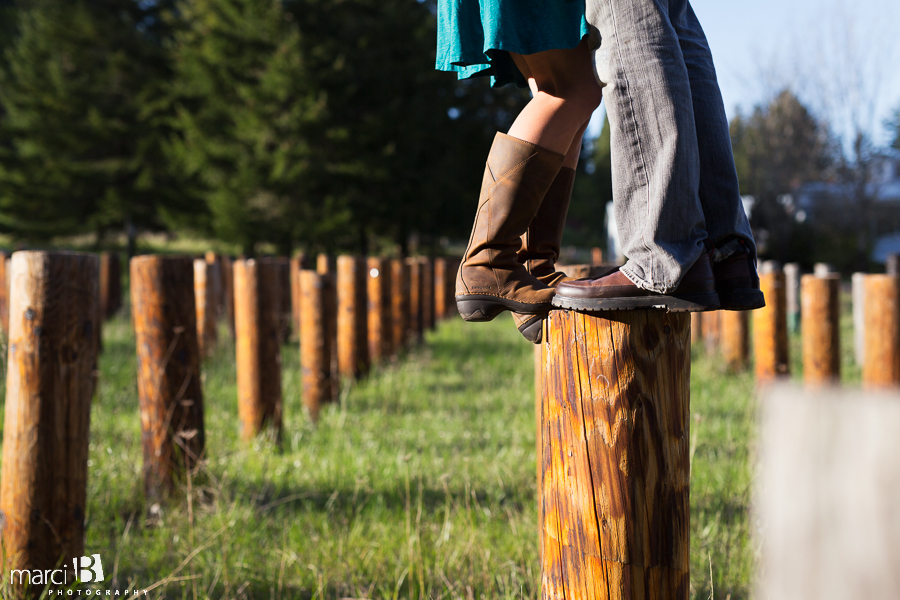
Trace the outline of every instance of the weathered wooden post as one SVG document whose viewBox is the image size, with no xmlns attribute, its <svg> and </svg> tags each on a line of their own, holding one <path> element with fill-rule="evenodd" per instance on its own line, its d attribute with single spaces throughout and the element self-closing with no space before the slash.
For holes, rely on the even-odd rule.
<svg viewBox="0 0 900 600">
<path fill-rule="evenodd" d="M 95 387 L 100 313 L 99 298 L 99 266 L 97 256 L 77 253 L 17 252 L 12 256 L 9 335 L 0 501 L 0 536 L 10 569 L 55 569 L 60 558 L 68 565 L 73 557 L 84 555 L 85 512 L 88 465 L 90 406 Z"/>
<path fill-rule="evenodd" d="M 194 470 L 203 454 L 205 442 L 203 414 L 203 399 L 200 376 L 200 356 L 197 331 L 192 259 L 188 257 L 166 257 L 153 255 L 133 257 L 130 264 L 131 293 L 138 362 L 138 386 L 142 434 L 144 490 L 149 500 L 160 500 L 172 492 L 184 472 Z"/>
<path fill-rule="evenodd" d="M 338 313 L 337 317 L 338 371 L 342 377 L 360 377 L 368 371 L 369 367 L 367 293 L 367 267 L 365 257 L 345 256 L 337 258 L 337 291 Z"/>
<path fill-rule="evenodd" d="M 864 364 L 865 354 L 865 314 L 864 308 L 865 304 L 865 273 L 854 273 L 852 276 L 852 312 L 854 339 L 854 354 L 856 365 L 861 366 Z"/>
<path fill-rule="evenodd" d="M 730 371 L 737 372 L 743 371 L 749 363 L 749 316 L 747 311 L 726 311 L 718 311 L 720 323 L 720 345 L 722 357 L 726 366 Z"/>
<path fill-rule="evenodd" d="M 305 255 L 299 254 L 290 259 L 290 284 L 292 304 L 292 321 L 294 333 L 294 337 L 299 340 L 301 320 L 300 309 L 301 290 L 300 287 L 300 271 L 308 267 Z"/>
<path fill-rule="evenodd" d="M 876 274 L 865 276 L 865 326 L 865 360 L 862 366 L 862 381 L 865 388 L 884 388 L 900 386 L 900 276 Z"/>
<path fill-rule="evenodd" d="M 110 252 L 105 252 L 100 255 L 99 271 L 100 301 L 101 313 L 105 319 L 112 318 L 121 307 L 122 303 L 121 270 L 121 265 L 118 253 Z"/>
<path fill-rule="evenodd" d="M 230 256 L 222 256 L 220 260 L 222 289 L 220 307 L 228 328 L 233 340 L 236 336 L 235 325 L 234 294 L 233 261 Z"/>
<path fill-rule="evenodd" d="M 194 286 L 198 343 L 202 357 L 210 357 L 217 343 L 216 318 L 217 299 L 215 293 L 215 281 L 214 268 L 204 259 L 196 259 L 193 264 L 194 276 Z"/>
<path fill-rule="evenodd" d="M 422 326 L 423 330 L 435 330 L 437 319 L 434 304 L 434 263 L 432 258 L 428 257 L 421 257 L 422 268 L 423 287 L 422 296 L 422 307 L 423 321 Z"/>
<path fill-rule="evenodd" d="M 712 355 L 718 353 L 720 349 L 720 314 L 717 310 L 704 313 L 702 320 L 702 334 L 707 355 Z"/>
<path fill-rule="evenodd" d="M 409 299 L 410 295 L 409 266 L 401 259 L 392 259 L 391 264 L 391 294 L 392 334 L 392 346 L 395 354 L 404 350 L 407 344 L 407 335 L 409 327 Z"/>
<path fill-rule="evenodd" d="M 764 263 L 760 273 L 760 286 L 764 294 L 766 306 L 753 312 L 755 368 L 757 381 L 766 381 L 777 377 L 786 376 L 790 374 L 786 311 L 786 294 L 784 273 L 775 266 Z"/>
<path fill-rule="evenodd" d="M 783 268 L 785 279 L 786 314 L 788 331 L 792 333 L 798 332 L 801 322 L 801 308 L 800 289 L 801 271 L 799 263 L 786 263 Z"/>
<path fill-rule="evenodd" d="M 389 260 L 382 258 L 372 257 L 367 260 L 368 275 L 367 290 L 368 316 L 368 340 L 370 359 L 374 364 L 391 356 L 393 347 L 392 341 L 391 290 L 391 273 Z"/>
<path fill-rule="evenodd" d="M 688 314 L 640 310 L 608 312 L 601 318 L 573 312 L 553 311 L 544 322 L 544 343 L 542 429 L 543 598 L 687 600 L 689 589 L 689 421 L 690 321 Z"/>
<path fill-rule="evenodd" d="M 423 298 L 424 285 L 423 278 L 423 263 L 417 258 L 409 257 L 407 261 L 409 276 L 409 323 L 408 338 L 415 343 L 419 343 L 423 340 L 424 332 L 424 323 L 425 317 L 424 313 Z"/>
<path fill-rule="evenodd" d="M 695 312 L 691 314 L 691 342 L 692 346 L 703 341 L 703 313 Z"/>
<path fill-rule="evenodd" d="M 7 335 L 9 331 L 9 301 L 10 297 L 9 256 L 4 252 L 0 252 L 0 333 Z"/>
<path fill-rule="evenodd" d="M 322 404 L 334 401 L 334 378 L 332 370 L 332 339 L 329 334 L 326 317 L 332 288 L 331 276 L 322 274 L 309 270 L 303 270 L 300 275 L 302 324 L 301 329 L 301 361 L 303 400 L 313 421 L 317 422 Z"/>
<path fill-rule="evenodd" d="M 802 318 L 801 325 L 804 381 L 808 385 L 823 385 L 840 383 L 840 340 L 839 315 L 840 311 L 839 294 L 840 277 L 834 273 L 825 276 L 805 275 L 801 278 Z"/>
<path fill-rule="evenodd" d="M 281 378 L 281 346 L 283 308 L 281 304 L 282 268 L 276 261 L 237 260 L 233 265 L 235 296 L 236 353 L 238 397 L 238 409 L 242 439 L 250 440 L 260 433 L 266 425 L 271 426 L 276 437 L 280 437 L 283 409 Z"/>
</svg>

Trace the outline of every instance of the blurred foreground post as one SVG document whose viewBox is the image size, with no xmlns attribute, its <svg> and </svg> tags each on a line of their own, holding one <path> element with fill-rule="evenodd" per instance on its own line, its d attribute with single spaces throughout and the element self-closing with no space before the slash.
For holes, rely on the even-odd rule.
<svg viewBox="0 0 900 600">
<path fill-rule="evenodd" d="M 0 499 L 0 535 L 10 569 L 55 569 L 60 558 L 67 569 L 73 557 L 84 555 L 84 524 L 87 486 L 90 407 L 95 388 L 100 310 L 99 303 L 99 266 L 97 256 L 77 253 L 15 252 L 11 262 L 12 295 L 11 302 Z"/>
<path fill-rule="evenodd" d="M 144 489 L 149 500 L 161 499 L 173 491 L 181 475 L 195 468 L 203 453 L 205 440 L 199 352 L 193 279 L 194 263 L 190 257 L 137 256 L 131 260 L 130 269 L 132 308 L 135 327 L 138 362 L 138 386 L 142 433 Z"/>
<path fill-rule="evenodd" d="M 767 381 L 775 378 L 790 375 L 786 313 L 785 276 L 781 270 L 765 262 L 760 272 L 760 286 L 764 294 L 766 306 L 753 311 L 755 367 L 757 381 Z"/>
<path fill-rule="evenodd" d="M 900 555 L 900 443 L 900 394 L 842 389 L 802 390 L 792 386 L 777 386 L 761 399 L 760 469 L 754 502 L 755 522 L 761 525 L 761 558 L 754 597 L 772 600 L 894 600 L 897 596 Z"/>
<path fill-rule="evenodd" d="M 9 256 L 4 252 L 0 252 L 0 334 L 7 335 L 9 331 L 9 312 L 10 290 L 10 278 L 9 274 L 10 260 Z"/>
<path fill-rule="evenodd" d="M 366 258 L 351 256 L 339 256 L 337 260 L 337 291 L 338 313 L 337 317 L 338 371 L 342 377 L 359 377 L 367 372 L 369 368 L 367 290 Z"/>
<path fill-rule="evenodd" d="M 386 259 L 373 257 L 368 259 L 367 264 L 368 344 L 371 363 L 376 363 L 390 357 L 392 350 L 391 303 L 391 283 L 390 262 Z"/>
<path fill-rule="evenodd" d="M 640 600 L 649 599 L 686 600 L 689 592 L 689 419 L 690 319 L 687 314 L 645 310 L 606 312 L 603 318 L 573 312 L 553 311 L 545 321 L 544 338 L 542 433 L 543 581 L 543 598 Z"/>
<path fill-rule="evenodd" d="M 726 311 L 718 312 L 720 323 L 720 344 L 722 357 L 727 368 L 733 372 L 740 372 L 747 368 L 749 361 L 749 315 L 747 311 Z"/>
<path fill-rule="evenodd" d="M 838 275 L 830 274 L 825 276 L 805 275 L 801 278 L 802 316 L 801 332 L 802 336 L 802 353 L 804 380 L 807 385 L 822 385 L 840 383 L 840 365 L 839 290 L 840 280 Z"/>
<path fill-rule="evenodd" d="M 862 381 L 865 388 L 880 388 L 900 386 L 900 276 L 877 274 L 866 276 L 864 285 L 865 305 L 864 311 L 865 351 L 865 360 L 862 366 Z"/>
<path fill-rule="evenodd" d="M 216 315 L 218 303 L 216 289 L 215 263 L 211 264 L 205 259 L 196 259 L 193 264 L 194 278 L 194 288 L 196 311 L 197 334 L 200 352 L 202 357 L 209 357 L 214 350 L 217 340 L 217 319 Z"/>
<path fill-rule="evenodd" d="M 105 319 L 111 319 L 122 306 L 121 267 L 119 254 L 115 252 L 105 252 L 100 255 L 99 270 L 100 302 L 101 313 Z"/>
<path fill-rule="evenodd" d="M 281 356 L 280 349 L 282 332 L 281 279 L 281 266 L 274 261 L 237 260 L 233 265 L 235 297 L 236 359 L 238 395 L 238 411 L 242 438 L 248 441 L 261 432 L 266 424 L 272 427 L 277 438 L 281 434 L 283 408 L 281 378 Z"/>
<path fill-rule="evenodd" d="M 302 324 L 301 329 L 301 361 L 303 401 L 308 410 L 313 421 L 317 423 L 321 405 L 336 400 L 332 364 L 332 341 L 326 322 L 329 300 L 333 297 L 331 277 L 309 270 L 303 270 L 300 275 Z"/>
</svg>

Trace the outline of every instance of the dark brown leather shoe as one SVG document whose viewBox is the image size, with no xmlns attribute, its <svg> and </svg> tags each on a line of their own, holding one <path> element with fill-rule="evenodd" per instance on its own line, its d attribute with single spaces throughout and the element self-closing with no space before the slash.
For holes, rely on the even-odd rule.
<svg viewBox="0 0 900 600">
<path fill-rule="evenodd" d="M 587 311 L 623 310 L 642 309 L 663 309 L 673 312 L 700 312 L 718 309 L 720 303 L 708 253 L 703 253 L 683 277 L 677 288 L 673 291 L 665 294 L 657 293 L 639 288 L 618 269 L 600 278 L 564 282 L 559 285 L 553 300 L 553 305 L 559 308 Z"/>
<path fill-rule="evenodd" d="M 743 240 L 739 240 L 741 248 L 723 260 L 712 264 L 712 269 L 715 280 L 715 287 L 720 299 L 720 310 L 750 310 L 765 307 L 764 293 L 760 290 L 759 279 L 754 258 L 749 248 Z"/>
</svg>

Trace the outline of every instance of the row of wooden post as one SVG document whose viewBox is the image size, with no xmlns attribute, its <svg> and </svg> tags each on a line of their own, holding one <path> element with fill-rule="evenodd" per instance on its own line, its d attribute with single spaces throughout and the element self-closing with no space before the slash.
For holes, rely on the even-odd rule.
<svg viewBox="0 0 900 600">
<path fill-rule="evenodd" d="M 131 306 L 136 342 L 145 493 L 150 502 L 165 498 L 183 480 L 197 471 L 206 450 L 201 365 L 203 353 L 213 351 L 219 312 L 234 324 L 239 411 L 242 438 L 251 438 L 267 427 L 278 436 L 282 419 L 281 350 L 292 320 L 300 329 L 304 402 L 315 419 L 321 403 L 335 399 L 340 376 L 362 376 L 370 365 L 395 355 L 439 320 L 455 313 L 452 292 L 455 263 L 444 259 L 394 260 L 340 256 L 335 264 L 320 256 L 316 271 L 285 259 L 234 260 L 210 255 L 206 257 L 136 256 L 130 263 Z M 121 295 L 102 299 L 101 286 L 122 289 L 116 260 L 83 253 L 16 252 L 10 260 L 0 260 L 3 300 L 8 359 L 0 499 L 0 540 L 11 568 L 52 569 L 60 556 L 75 557 L 83 554 L 90 406 L 96 386 L 101 321 L 121 306 Z"/>
</svg>

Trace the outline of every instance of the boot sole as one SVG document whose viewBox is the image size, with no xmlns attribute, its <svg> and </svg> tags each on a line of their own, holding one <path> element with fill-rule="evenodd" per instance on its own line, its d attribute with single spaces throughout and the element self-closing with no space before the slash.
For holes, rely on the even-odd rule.
<svg viewBox="0 0 900 600">
<path fill-rule="evenodd" d="M 766 306 L 764 295 L 760 289 L 742 289 L 718 292 L 720 300 L 720 309 L 724 310 L 741 311 L 757 309 Z"/>
<path fill-rule="evenodd" d="M 508 310 L 529 315 L 546 314 L 553 308 L 550 302 L 538 304 L 524 303 L 496 296 L 477 295 L 460 295 L 455 297 L 458 311 L 464 320 L 471 322 L 483 322 L 490 321 L 504 311 Z"/>
<path fill-rule="evenodd" d="M 681 295 L 661 295 L 630 297 L 606 298 L 570 298 L 565 296 L 557 295 L 552 300 L 553 305 L 558 308 L 590 312 L 649 309 L 664 310 L 671 312 L 702 312 L 716 310 L 721 306 L 718 294 L 712 293 Z"/>
</svg>

